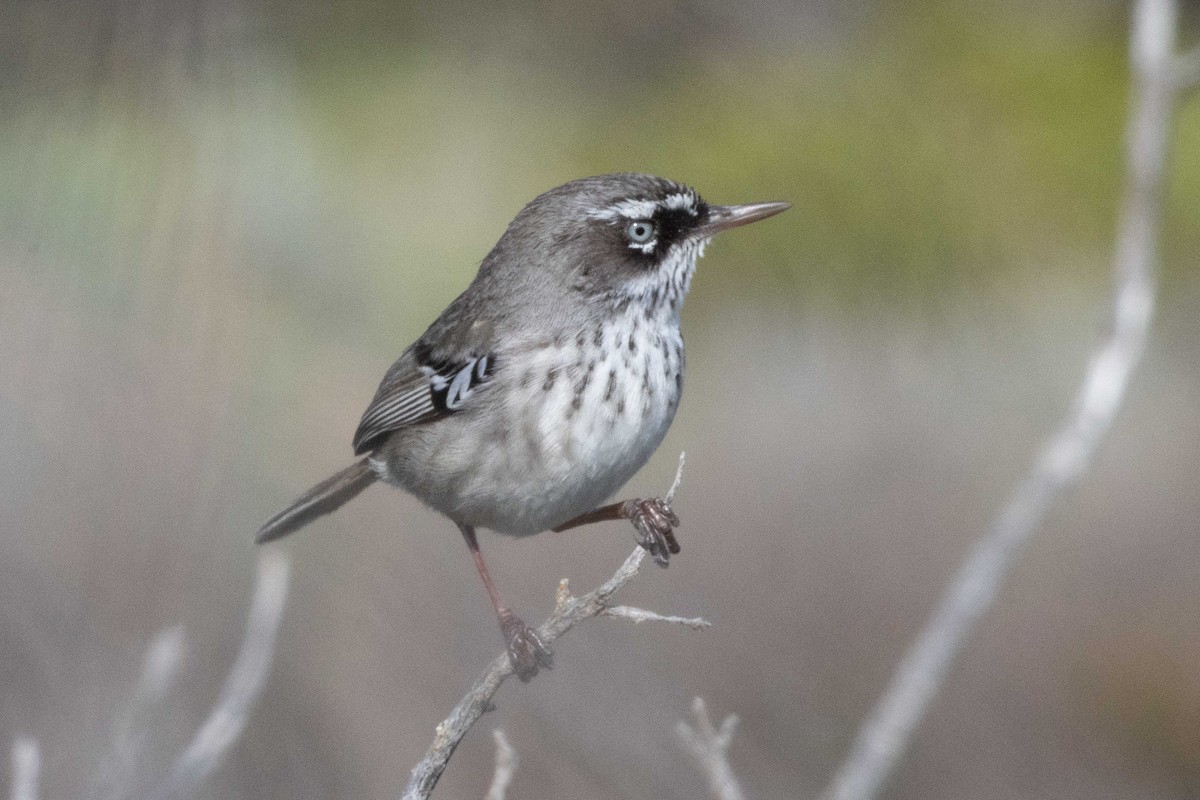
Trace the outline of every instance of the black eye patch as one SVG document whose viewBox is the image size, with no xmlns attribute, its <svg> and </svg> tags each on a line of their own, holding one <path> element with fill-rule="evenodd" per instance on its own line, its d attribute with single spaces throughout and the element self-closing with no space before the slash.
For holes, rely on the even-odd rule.
<svg viewBox="0 0 1200 800">
<path fill-rule="evenodd" d="M 685 208 L 657 208 L 651 219 L 656 229 L 654 250 L 648 252 L 630 247 L 630 253 L 635 259 L 643 262 L 647 260 L 656 261 L 662 258 L 673 245 L 685 239 L 689 233 L 703 218 L 707 211 L 703 207 L 698 215 Z"/>
<path fill-rule="evenodd" d="M 684 209 L 659 209 L 654 216 L 654 221 L 658 229 L 659 247 L 664 249 L 684 238 L 688 229 L 695 223 L 696 217 Z"/>
</svg>

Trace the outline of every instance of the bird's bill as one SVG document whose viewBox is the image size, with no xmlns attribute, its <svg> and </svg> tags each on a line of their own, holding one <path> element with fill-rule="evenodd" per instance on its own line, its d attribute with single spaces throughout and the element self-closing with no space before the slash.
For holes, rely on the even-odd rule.
<svg viewBox="0 0 1200 800">
<path fill-rule="evenodd" d="M 731 206 L 709 206 L 707 219 L 693 231 L 693 236 L 707 238 L 723 231 L 755 222 L 780 213 L 790 208 L 790 204 L 785 202 L 766 202 Z"/>
</svg>

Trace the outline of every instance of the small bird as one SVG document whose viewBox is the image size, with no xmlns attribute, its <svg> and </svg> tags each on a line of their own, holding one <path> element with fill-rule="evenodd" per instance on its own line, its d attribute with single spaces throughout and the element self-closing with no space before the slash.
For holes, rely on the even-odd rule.
<svg viewBox="0 0 1200 800">
<path fill-rule="evenodd" d="M 634 500 L 601 507 L 648 459 L 664 437 L 680 402 L 685 362 L 679 315 L 699 258 L 714 234 L 780 213 L 790 206 L 782 201 L 731 206 L 708 205 L 692 188 L 657 176 L 622 173 L 579 179 L 549 190 L 523 208 L 482 263 L 473 281 L 386 372 L 354 435 L 353 449 L 362 459 L 314 487 L 261 527 L 256 542 L 277 539 L 342 506 L 377 480 L 405 489 L 455 523 L 464 537 L 499 620 L 514 671 L 524 681 L 552 665 L 552 652 L 504 603 L 486 568 L 476 537 L 477 527 L 519 537 L 605 519 L 630 518 L 638 540 L 662 567 L 679 548 L 672 531 L 679 521 L 663 500 Z"/>
</svg>

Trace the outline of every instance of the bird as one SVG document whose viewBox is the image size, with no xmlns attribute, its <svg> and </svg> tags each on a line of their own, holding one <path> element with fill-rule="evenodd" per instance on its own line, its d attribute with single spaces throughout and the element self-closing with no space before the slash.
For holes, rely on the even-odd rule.
<svg viewBox="0 0 1200 800">
<path fill-rule="evenodd" d="M 525 682 L 554 663 L 551 649 L 503 601 L 487 569 L 475 532 L 480 528 L 519 537 L 622 516 L 633 521 L 637 539 L 662 567 L 679 548 L 672 529 L 680 522 L 664 500 L 654 499 L 604 505 L 647 461 L 666 435 L 681 400 L 685 363 L 679 316 L 700 256 L 715 234 L 778 214 L 790 207 L 785 201 L 712 206 L 688 185 L 646 174 L 619 173 L 576 179 L 538 195 L 517 214 L 480 266 L 472 282 L 385 373 L 353 436 L 353 450 L 360 460 L 317 485 L 262 525 L 255 539 L 260 543 L 278 539 L 333 511 L 378 481 L 404 489 L 457 525 L 467 545 L 496 614 L 514 672 Z"/>
</svg>

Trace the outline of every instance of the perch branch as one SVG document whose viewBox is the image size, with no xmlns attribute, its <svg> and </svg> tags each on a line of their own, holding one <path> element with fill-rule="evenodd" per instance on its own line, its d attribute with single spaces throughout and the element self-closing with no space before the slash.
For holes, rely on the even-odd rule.
<svg viewBox="0 0 1200 800">
<path fill-rule="evenodd" d="M 260 554 L 257 568 L 256 585 L 239 654 L 222 687 L 215 706 L 186 749 L 174 763 L 167 777 L 149 796 L 155 800 L 166 800 L 187 796 L 214 770 L 245 727 L 252 709 L 263 688 L 273 657 L 275 640 L 281 621 L 287 595 L 288 565 L 286 558 L 277 552 L 266 550 Z"/>
<path fill-rule="evenodd" d="M 744 800 L 744 795 L 729 764 L 727 754 L 738 719 L 735 715 L 728 715 L 718 728 L 714 728 L 703 698 L 695 697 L 692 706 L 693 723 L 680 720 L 675 729 L 685 748 L 706 778 L 712 800 Z"/>
<path fill-rule="evenodd" d="M 448 717 L 436 727 L 434 739 L 426 754 L 413 770 L 402 796 L 403 800 L 421 800 L 428 798 L 453 753 L 469 729 L 492 705 L 491 700 L 501 685 L 513 672 L 509 656 L 505 653 L 494 659 L 454 708 Z M 613 609 L 612 597 L 637 574 L 647 552 L 640 545 L 626 559 L 609 580 L 593 591 L 580 597 L 571 596 L 567 580 L 561 580 L 557 588 L 555 607 L 550 617 L 535 630 L 542 643 L 550 644 L 584 620 L 603 615 Z M 670 504 L 680 483 L 684 459 L 682 453 L 674 482 L 665 499 Z M 656 615 L 651 617 L 649 612 L 637 610 L 651 618 L 691 625 L 697 621 Z"/>
<path fill-rule="evenodd" d="M 183 626 L 175 625 L 160 632 L 146 651 L 140 676 L 128 708 L 115 727 L 113 747 L 107 757 L 102 760 L 85 796 L 105 800 L 120 800 L 135 794 L 137 772 L 153 731 L 153 716 L 168 694 L 178 674 L 184 651 Z"/>
<path fill-rule="evenodd" d="M 41 768 L 40 748 L 36 739 L 26 736 L 18 736 L 13 743 L 12 754 L 10 800 L 38 800 Z"/>
<path fill-rule="evenodd" d="M 493 779 L 487 794 L 485 800 L 505 800 L 508 788 L 514 776 L 519 760 L 516 752 L 509 743 L 502 729 L 495 729 L 492 734 L 496 745 L 495 764 Z"/>
<path fill-rule="evenodd" d="M 888 687 L 865 721 L 847 757 L 823 795 L 826 800 L 864 800 L 875 797 L 906 748 L 912 734 L 972 630 L 995 599 L 999 585 L 1034 532 L 1040 527 L 1051 504 L 1085 472 L 1097 447 L 1110 428 L 1132 374 L 1144 351 L 1153 312 L 1158 229 L 1161 215 L 1163 169 L 1172 114 L 1179 88 L 1172 64 L 1178 10 L 1174 0 L 1140 0 L 1134 7 L 1130 47 L 1134 74 L 1126 144 L 1126 180 L 1114 255 L 1115 287 L 1111 333 L 1095 349 L 1071 414 L 1046 444 L 1029 472 L 959 569 L 922 632 L 902 659 Z"/>
</svg>

